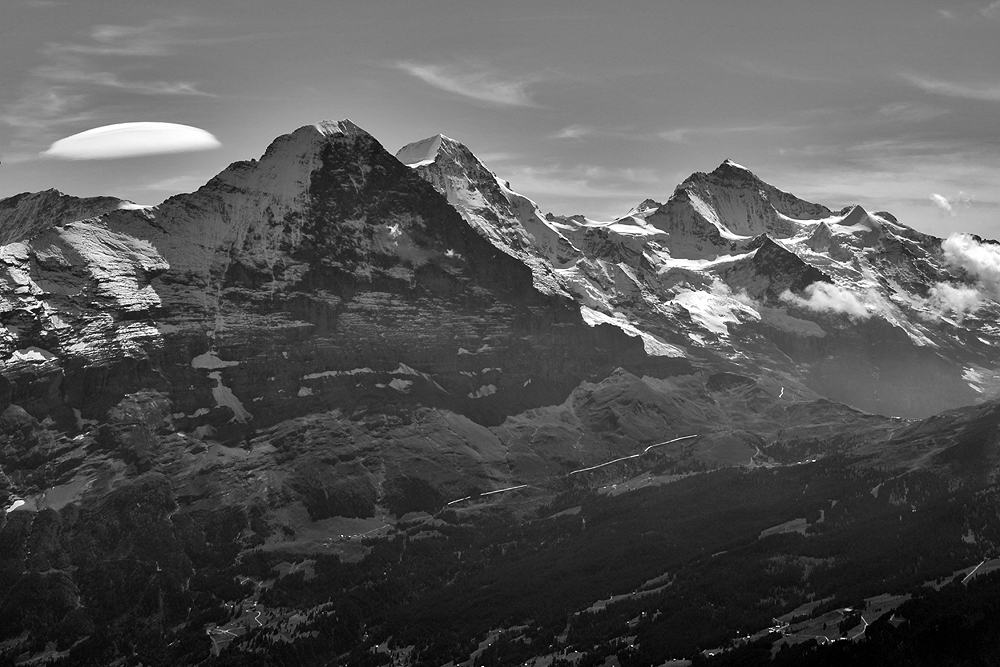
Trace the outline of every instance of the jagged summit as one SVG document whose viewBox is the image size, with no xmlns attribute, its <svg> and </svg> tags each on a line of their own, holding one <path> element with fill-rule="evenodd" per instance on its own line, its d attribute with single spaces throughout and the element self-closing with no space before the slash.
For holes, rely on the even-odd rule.
<svg viewBox="0 0 1000 667">
<path fill-rule="evenodd" d="M 0 245 L 26 239 L 47 228 L 93 217 L 121 208 L 135 208 L 139 205 L 114 197 L 89 197 L 81 198 L 65 194 L 55 188 L 33 193 L 25 192 L 0 200 Z"/>
<path fill-rule="evenodd" d="M 519 259 L 531 268 L 537 289 L 550 294 L 565 294 L 552 273 L 552 267 L 563 267 L 579 256 L 579 251 L 556 227 L 544 218 L 533 201 L 513 191 L 507 181 L 502 180 L 465 145 L 444 135 L 439 134 L 404 146 L 396 154 L 396 158 L 434 186 L 460 213 L 470 225 L 504 252 Z"/>
<path fill-rule="evenodd" d="M 735 181 L 743 182 L 750 181 L 765 184 L 756 174 L 746 167 L 727 158 L 710 172 L 694 172 L 675 189 L 680 190 L 693 183 L 702 183 L 706 182 L 717 183 L 725 183 Z"/>
<path fill-rule="evenodd" d="M 868 229 L 872 229 L 876 228 L 878 224 L 868 212 L 860 205 L 857 204 L 850 207 L 842 219 L 838 220 L 837 224 L 844 226 L 862 226 Z"/>
<path fill-rule="evenodd" d="M 751 170 L 740 164 L 732 160 L 727 158 L 711 173 L 720 175 L 727 174 L 731 175 L 738 174 L 746 177 L 759 178 Z"/>
<path fill-rule="evenodd" d="M 643 217 L 659 209 L 663 204 L 651 198 L 647 198 L 639 204 L 631 209 L 626 213 L 625 217 L 630 217 L 634 216 L 639 217 Z"/>
</svg>

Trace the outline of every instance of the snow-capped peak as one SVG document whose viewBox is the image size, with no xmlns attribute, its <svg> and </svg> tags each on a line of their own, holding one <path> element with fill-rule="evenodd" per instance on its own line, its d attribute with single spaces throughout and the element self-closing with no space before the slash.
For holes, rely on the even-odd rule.
<svg viewBox="0 0 1000 667">
<path fill-rule="evenodd" d="M 652 199 L 648 198 L 628 211 L 625 217 L 637 216 L 642 217 L 651 213 L 663 206 L 663 204 Z"/>
<path fill-rule="evenodd" d="M 402 163 L 413 168 L 433 163 L 443 146 L 457 146 L 461 144 L 441 134 L 437 135 L 415 142 L 406 145 L 397 152 L 396 156 Z"/>
<path fill-rule="evenodd" d="M 736 179 L 745 180 L 760 181 L 759 177 L 746 167 L 735 162 L 729 159 L 725 159 L 709 176 L 722 180 Z"/>
<path fill-rule="evenodd" d="M 723 162 L 721 166 L 726 166 L 742 170 L 752 174 L 749 169 L 748 169 L 742 165 L 737 163 L 732 160 L 727 158 Z"/>
<path fill-rule="evenodd" d="M 355 136 L 359 134 L 368 134 L 349 119 L 345 119 L 340 121 L 324 120 L 317 123 L 313 126 L 323 135 L 328 136 L 339 134 L 347 136 Z"/>
</svg>

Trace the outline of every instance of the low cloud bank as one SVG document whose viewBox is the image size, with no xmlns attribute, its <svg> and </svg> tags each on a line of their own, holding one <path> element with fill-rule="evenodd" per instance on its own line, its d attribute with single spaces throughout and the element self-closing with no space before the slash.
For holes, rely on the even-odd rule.
<svg viewBox="0 0 1000 667">
<path fill-rule="evenodd" d="M 952 312 L 960 321 L 964 316 L 977 310 L 988 300 L 1000 300 L 1000 245 L 981 242 L 971 235 L 965 234 L 955 234 L 944 240 L 942 246 L 944 264 L 951 270 L 962 271 L 975 281 L 973 285 L 942 282 L 938 283 L 931 288 L 927 305 L 938 317 Z"/>
<path fill-rule="evenodd" d="M 954 314 L 960 322 L 967 314 L 975 311 L 983 305 L 984 295 L 975 287 L 945 283 L 938 283 L 930 289 L 927 305 L 938 318 L 949 313 Z"/>
<path fill-rule="evenodd" d="M 800 296 L 787 290 L 780 295 L 781 300 L 792 305 L 817 312 L 836 313 L 844 314 L 854 319 L 867 319 L 872 316 L 863 302 L 851 292 L 830 284 L 822 282 L 816 282 L 807 286 L 803 291 L 804 296 Z"/>
<path fill-rule="evenodd" d="M 970 234 L 954 234 L 941 243 L 945 264 L 950 268 L 963 270 L 976 280 L 980 288 L 994 298 L 1000 297 L 1000 245 L 980 242 Z"/>
</svg>

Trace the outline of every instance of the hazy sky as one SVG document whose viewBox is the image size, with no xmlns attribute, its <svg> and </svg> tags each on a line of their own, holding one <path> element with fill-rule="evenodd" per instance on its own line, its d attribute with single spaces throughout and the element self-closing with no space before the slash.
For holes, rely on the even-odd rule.
<svg viewBox="0 0 1000 667">
<path fill-rule="evenodd" d="M 516 190 L 535 199 L 545 211 L 611 219 L 649 196 L 663 202 L 691 171 L 711 171 L 726 157 L 744 165 L 777 187 L 835 208 L 854 203 L 895 213 L 900 221 L 941 236 L 960 230 L 1000 238 L 1000 1 L 951 2 L 852 0 L 807 3 L 794 0 L 589 1 L 347 0 L 159 0 L 4 0 L 0 44 L 0 197 L 54 187 L 75 196 L 113 195 L 148 204 L 196 188 L 233 161 L 259 157 L 273 137 L 323 119 L 351 118 L 390 150 L 440 132 L 465 143 Z M 222 147 L 188 153 L 103 160 L 66 160 L 38 155 L 60 139 L 95 127 L 128 122 L 180 123 L 209 131 Z"/>
</svg>

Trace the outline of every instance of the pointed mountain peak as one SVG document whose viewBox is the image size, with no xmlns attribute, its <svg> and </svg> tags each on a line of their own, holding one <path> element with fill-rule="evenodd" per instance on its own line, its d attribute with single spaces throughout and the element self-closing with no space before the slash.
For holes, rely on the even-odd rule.
<svg viewBox="0 0 1000 667">
<path fill-rule="evenodd" d="M 664 205 L 650 198 L 648 198 L 631 209 L 625 214 L 625 217 L 634 216 L 644 217 L 656 211 Z"/>
<path fill-rule="evenodd" d="M 726 168 L 737 169 L 745 171 L 750 172 L 750 170 L 728 158 L 726 158 L 720 166 L 720 168 Z"/>
<path fill-rule="evenodd" d="M 340 121 L 326 120 L 300 127 L 289 133 L 276 137 L 266 149 L 260 160 L 271 164 L 284 163 L 290 164 L 317 158 L 320 147 L 332 141 L 352 143 L 358 141 L 378 143 L 372 135 L 349 120 L 345 119 Z M 248 160 L 233 163 L 228 169 L 217 176 L 225 178 L 226 172 L 238 173 L 248 169 L 254 169 L 259 160 Z"/>
<path fill-rule="evenodd" d="M 844 216 L 837 224 L 847 227 L 862 227 L 871 230 L 882 228 L 878 221 L 874 218 L 860 205 L 854 205 L 842 210 L 840 214 Z"/>
<path fill-rule="evenodd" d="M 351 137 L 361 135 L 368 135 L 368 133 L 348 119 L 338 121 L 328 120 L 321 121 L 312 126 L 324 136 L 341 135 L 349 136 Z"/>
<path fill-rule="evenodd" d="M 725 186 L 732 185 L 742 185 L 748 183 L 767 185 L 755 174 L 745 167 L 727 158 L 716 168 L 710 172 L 694 172 L 678 186 L 677 190 L 682 190 L 691 185 L 721 185 Z"/>
<path fill-rule="evenodd" d="M 718 178 L 729 179 L 735 178 L 759 180 L 757 176 L 751 171 L 745 167 L 727 158 L 710 174 Z"/>
<path fill-rule="evenodd" d="M 396 154 L 396 158 L 402 163 L 412 167 L 420 166 L 431 163 L 436 159 L 443 142 L 447 139 L 444 135 L 438 134 L 431 137 L 405 145 Z"/>
<path fill-rule="evenodd" d="M 448 155 L 457 161 L 478 161 L 469 149 L 461 143 L 442 134 L 438 134 L 422 140 L 408 144 L 400 149 L 396 154 L 396 158 L 402 163 L 414 168 L 431 164 L 443 153 Z"/>
</svg>

